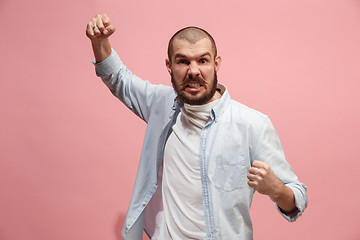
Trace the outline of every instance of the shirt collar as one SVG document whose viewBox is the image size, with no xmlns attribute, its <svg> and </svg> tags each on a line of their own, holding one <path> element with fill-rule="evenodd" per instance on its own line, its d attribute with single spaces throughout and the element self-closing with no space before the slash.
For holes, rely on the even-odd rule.
<svg viewBox="0 0 360 240">
<path fill-rule="evenodd" d="M 227 89 L 224 85 L 220 84 L 218 84 L 217 87 L 220 91 L 221 96 L 222 95 L 217 104 L 213 107 L 211 116 L 213 120 L 218 121 L 218 120 L 223 114 L 227 106 L 229 106 L 231 99 Z"/>
</svg>

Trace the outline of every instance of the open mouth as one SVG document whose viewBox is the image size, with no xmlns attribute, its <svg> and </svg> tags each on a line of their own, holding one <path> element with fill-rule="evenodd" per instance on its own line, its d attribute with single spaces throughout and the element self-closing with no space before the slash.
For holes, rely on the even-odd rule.
<svg viewBox="0 0 360 240">
<path fill-rule="evenodd" d="M 201 83 L 197 82 L 189 82 L 185 87 L 185 91 L 186 91 L 192 94 L 196 94 L 197 93 L 203 89 L 203 85 Z"/>
<path fill-rule="evenodd" d="M 192 88 L 200 88 L 202 85 L 200 83 L 196 82 L 191 82 L 187 84 L 187 87 Z"/>
</svg>

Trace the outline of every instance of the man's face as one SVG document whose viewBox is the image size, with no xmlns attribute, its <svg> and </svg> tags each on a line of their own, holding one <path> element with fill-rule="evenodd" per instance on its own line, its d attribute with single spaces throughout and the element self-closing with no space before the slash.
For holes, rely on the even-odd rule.
<svg viewBox="0 0 360 240">
<path fill-rule="evenodd" d="M 172 84 L 180 99 L 189 104 L 198 105 L 204 104 L 219 98 L 219 94 L 215 94 L 217 82 L 217 72 L 220 66 L 221 58 L 218 56 L 214 56 L 210 39 L 204 38 L 193 44 L 185 40 L 179 39 L 175 39 L 173 43 L 173 54 L 171 57 L 171 64 L 168 58 L 166 64 L 171 77 Z"/>
</svg>

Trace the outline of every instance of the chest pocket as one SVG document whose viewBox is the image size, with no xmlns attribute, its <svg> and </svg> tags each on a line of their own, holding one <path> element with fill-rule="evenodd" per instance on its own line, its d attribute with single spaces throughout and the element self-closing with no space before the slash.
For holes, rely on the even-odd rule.
<svg viewBox="0 0 360 240">
<path fill-rule="evenodd" d="M 216 187 L 217 188 L 228 192 L 241 189 L 243 188 L 247 181 L 247 167 L 246 158 L 240 155 L 220 156 L 220 155 L 216 157 L 216 166 L 214 182 Z"/>
</svg>

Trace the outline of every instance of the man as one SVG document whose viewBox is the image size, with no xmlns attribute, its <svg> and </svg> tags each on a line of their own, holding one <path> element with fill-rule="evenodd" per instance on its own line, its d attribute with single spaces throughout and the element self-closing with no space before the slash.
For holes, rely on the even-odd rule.
<svg viewBox="0 0 360 240">
<path fill-rule="evenodd" d="M 185 28 L 177 32 L 169 42 L 166 66 L 170 75 L 173 88 L 161 85 L 154 85 L 137 77 L 128 70 L 111 47 L 108 38 L 115 30 L 107 14 L 95 16 L 88 24 L 86 32 L 91 41 L 95 57 L 96 73 L 116 96 L 130 109 L 147 123 L 147 128 L 134 189 L 122 233 L 124 239 L 141 239 L 143 230 L 153 239 L 252 239 L 252 227 L 249 211 L 253 195 L 255 191 L 269 196 L 275 203 L 280 213 L 289 221 L 295 221 L 307 206 L 306 186 L 299 182 L 285 158 L 278 136 L 268 117 L 231 99 L 227 90 L 223 85 L 217 83 L 217 72 L 221 63 L 213 38 L 204 30 L 194 27 Z"/>
</svg>

